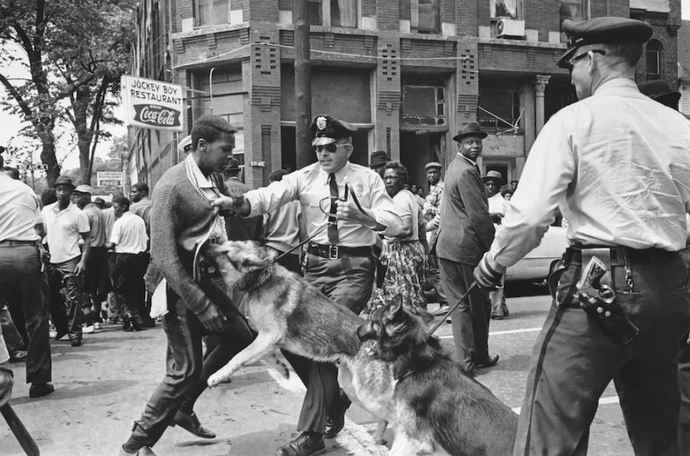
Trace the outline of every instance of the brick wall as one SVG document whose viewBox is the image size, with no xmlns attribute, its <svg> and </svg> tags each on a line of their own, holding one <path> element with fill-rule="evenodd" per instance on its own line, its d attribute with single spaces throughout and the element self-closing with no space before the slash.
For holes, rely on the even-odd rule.
<svg viewBox="0 0 690 456">
<path fill-rule="evenodd" d="M 244 16 L 245 21 L 269 22 L 274 23 L 278 23 L 278 12 L 279 8 L 277 2 L 274 0 L 241 0 L 243 4 Z M 249 16 L 247 16 L 247 11 L 249 11 Z"/>
<path fill-rule="evenodd" d="M 456 28 L 458 36 L 478 36 L 478 2 L 460 0 L 456 0 L 455 5 Z"/>
<path fill-rule="evenodd" d="M 392 0 L 376 0 L 376 12 L 378 29 L 382 31 L 399 31 L 399 23 L 400 13 L 399 15 L 400 3 Z"/>
</svg>

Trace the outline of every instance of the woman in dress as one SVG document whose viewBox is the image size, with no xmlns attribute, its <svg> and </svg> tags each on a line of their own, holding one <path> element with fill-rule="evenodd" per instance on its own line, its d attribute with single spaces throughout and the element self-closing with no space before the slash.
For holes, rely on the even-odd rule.
<svg viewBox="0 0 690 456">
<path fill-rule="evenodd" d="M 414 195 L 404 188 L 408 178 L 407 168 L 398 162 L 392 161 L 385 165 L 383 178 L 387 192 L 393 199 L 396 210 L 402 221 L 403 229 L 399 236 L 393 237 L 385 236 L 383 243 L 382 260 L 388 263 L 382 287 L 375 289 L 369 304 L 370 309 L 385 305 L 398 295 L 402 296 L 404 305 L 411 307 L 426 307 L 426 302 L 422 295 L 422 285 L 426 268 L 426 255 L 423 247 L 419 240 L 419 224 L 421 211 Z"/>
</svg>

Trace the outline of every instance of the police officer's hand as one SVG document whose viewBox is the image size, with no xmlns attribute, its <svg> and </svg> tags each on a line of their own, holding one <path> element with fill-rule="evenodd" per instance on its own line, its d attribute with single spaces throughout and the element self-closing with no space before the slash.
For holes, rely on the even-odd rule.
<svg viewBox="0 0 690 456">
<path fill-rule="evenodd" d="M 337 210 L 336 215 L 338 219 L 346 220 L 356 222 L 362 225 L 370 227 L 376 225 L 376 221 L 372 217 L 361 211 L 350 198 L 346 201 L 339 200 L 337 204 Z"/>
<path fill-rule="evenodd" d="M 488 253 L 486 253 L 475 269 L 473 274 L 478 286 L 483 289 L 488 290 L 495 290 L 500 287 L 502 277 L 504 272 L 498 264 L 492 261 Z"/>
<path fill-rule="evenodd" d="M 13 374 L 12 370 L 7 366 L 7 363 L 3 363 L 5 364 L 0 365 L 0 407 L 6 404 L 10 400 L 13 384 L 14 383 Z"/>
<path fill-rule="evenodd" d="M 234 213 L 244 216 L 249 215 L 251 208 L 248 201 L 241 195 L 233 197 L 222 195 L 210 203 L 212 207 L 216 207 L 223 211 Z"/>
<path fill-rule="evenodd" d="M 220 333 L 223 325 L 227 319 L 219 309 L 216 305 L 211 302 L 209 304 L 203 312 L 197 315 L 198 319 L 206 330 L 211 333 Z"/>
</svg>

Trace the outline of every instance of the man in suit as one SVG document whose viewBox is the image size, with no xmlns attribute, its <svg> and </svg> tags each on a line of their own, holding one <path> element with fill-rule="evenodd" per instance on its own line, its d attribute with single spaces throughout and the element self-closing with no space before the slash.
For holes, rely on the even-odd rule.
<svg viewBox="0 0 690 456">
<path fill-rule="evenodd" d="M 441 281 L 450 306 L 455 305 L 467 290 L 473 279 L 473 270 L 492 243 L 495 230 L 489 213 L 486 193 L 476 161 L 482 151 L 482 140 L 488 135 L 474 122 L 465 125 L 453 139 L 458 143 L 458 152 L 446 172 L 440 211 L 440 226 L 436 250 L 440 265 Z M 488 349 L 488 333 L 491 305 L 486 292 L 477 288 L 471 292 L 467 300 L 458 306 L 452 315 L 452 327 L 457 353 L 466 371 L 473 376 L 475 368 L 494 366 L 498 360 L 498 355 L 490 356 Z"/>
</svg>

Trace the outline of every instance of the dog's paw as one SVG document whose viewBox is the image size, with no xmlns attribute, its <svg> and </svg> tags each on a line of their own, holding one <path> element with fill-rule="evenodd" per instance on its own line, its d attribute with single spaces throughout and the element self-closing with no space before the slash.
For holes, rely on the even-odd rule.
<svg viewBox="0 0 690 456">
<path fill-rule="evenodd" d="M 207 381 L 207 385 L 210 387 L 214 387 L 222 383 L 230 383 L 232 380 L 230 376 L 231 375 L 226 375 L 219 371 L 210 376 L 208 380 Z"/>
</svg>

